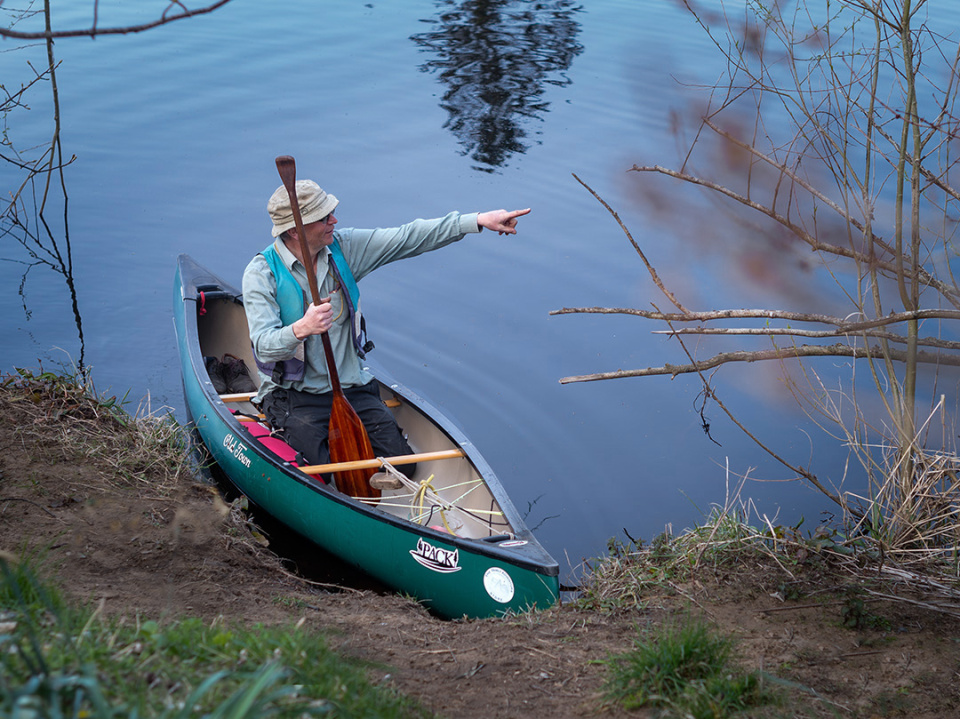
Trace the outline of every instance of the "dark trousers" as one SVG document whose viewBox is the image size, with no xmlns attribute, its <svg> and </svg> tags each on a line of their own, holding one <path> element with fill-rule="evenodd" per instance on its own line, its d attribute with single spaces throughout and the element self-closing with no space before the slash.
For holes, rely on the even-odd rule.
<svg viewBox="0 0 960 719">
<path fill-rule="evenodd" d="M 261 408 L 273 428 L 280 430 L 284 440 L 300 453 L 311 464 L 325 464 L 330 462 L 328 439 L 329 424 L 333 400 L 332 393 L 317 394 L 277 388 L 270 393 L 263 400 Z M 394 417 L 381 400 L 377 381 L 373 380 L 366 385 L 344 389 L 344 395 L 361 420 L 368 433 L 375 456 L 380 457 L 400 456 L 413 453 Z M 416 469 L 415 463 L 396 468 L 410 478 Z"/>
</svg>

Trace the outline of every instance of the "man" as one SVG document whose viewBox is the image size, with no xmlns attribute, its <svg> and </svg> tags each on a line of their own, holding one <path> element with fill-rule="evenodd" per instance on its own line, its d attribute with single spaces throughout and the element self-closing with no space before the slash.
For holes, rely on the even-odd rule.
<svg viewBox="0 0 960 719">
<path fill-rule="evenodd" d="M 334 213 L 339 201 L 310 180 L 299 180 L 295 186 L 310 257 L 304 258 L 287 191 L 281 185 L 267 202 L 275 242 L 252 259 L 243 275 L 243 293 L 250 334 L 261 382 L 256 400 L 272 425 L 311 464 L 329 463 L 327 436 L 332 401 L 331 388 L 320 333 L 328 332 L 343 393 L 366 427 L 375 456 L 398 456 L 412 452 L 389 410 L 381 403 L 376 381 L 360 362 L 371 344 L 366 341 L 356 282 L 385 264 L 443 247 L 485 228 L 504 234 L 515 234 L 518 218 L 529 213 L 530 209 L 463 214 L 456 211 L 436 220 L 417 220 L 392 229 L 335 229 L 338 221 Z M 321 303 L 308 302 L 309 286 L 305 266 L 315 267 Z M 399 469 L 411 477 L 416 465 L 403 465 Z"/>
</svg>

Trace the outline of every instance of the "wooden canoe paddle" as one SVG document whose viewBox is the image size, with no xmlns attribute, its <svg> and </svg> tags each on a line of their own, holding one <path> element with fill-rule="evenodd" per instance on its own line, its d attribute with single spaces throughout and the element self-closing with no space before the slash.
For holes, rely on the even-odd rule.
<svg viewBox="0 0 960 719">
<path fill-rule="evenodd" d="M 332 392 L 332 405 L 329 426 L 328 442 L 331 461 L 335 463 L 376 458 L 370 440 L 362 422 L 342 391 L 330 340 L 327 333 L 323 332 L 321 336 Z M 313 303 L 318 306 L 321 302 L 314 261 L 307 242 L 296 192 L 296 167 L 294 157 L 284 155 L 276 158 L 276 165 L 283 184 L 289 196 Z M 339 489 L 347 495 L 364 498 L 380 498 L 380 490 L 370 486 L 369 478 L 375 473 L 375 469 L 366 468 L 338 472 L 336 482 Z"/>
</svg>

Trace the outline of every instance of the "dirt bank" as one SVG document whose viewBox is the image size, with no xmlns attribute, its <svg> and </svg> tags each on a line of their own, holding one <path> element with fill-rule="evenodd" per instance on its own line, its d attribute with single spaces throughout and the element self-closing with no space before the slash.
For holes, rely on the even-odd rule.
<svg viewBox="0 0 960 719">
<path fill-rule="evenodd" d="M 738 654 L 745 667 L 763 670 L 790 683 L 792 702 L 763 716 L 951 717 L 960 705 L 960 619 L 910 602 L 923 600 L 925 595 L 850 574 L 821 561 L 783 567 L 759 557 L 745 557 L 722 569 L 704 569 L 694 580 L 646 597 L 646 609 L 608 613 L 567 605 L 536 615 L 501 620 L 439 621 L 408 600 L 350 586 L 332 589 L 299 577 L 254 539 L 237 510 L 229 508 L 211 488 L 185 480 L 170 485 L 150 468 L 120 467 L 102 452 L 89 452 L 82 432 L 101 418 L 71 416 L 70 411 L 42 412 L 29 400 L 0 390 L 0 549 L 15 553 L 42 551 L 58 582 L 75 597 L 99 603 L 108 614 L 157 618 L 196 615 L 253 623 L 298 620 L 323 628 L 341 650 L 376 663 L 372 676 L 416 697 L 443 717 L 561 717 L 629 715 L 602 704 L 603 658 L 629 648 L 639 628 L 691 611 L 704 614 L 721 629 L 739 639 Z M 865 583 L 901 597 L 893 601 L 872 597 L 862 605 L 851 604 L 851 587 Z M 803 599 L 784 597 L 785 582 Z"/>
</svg>

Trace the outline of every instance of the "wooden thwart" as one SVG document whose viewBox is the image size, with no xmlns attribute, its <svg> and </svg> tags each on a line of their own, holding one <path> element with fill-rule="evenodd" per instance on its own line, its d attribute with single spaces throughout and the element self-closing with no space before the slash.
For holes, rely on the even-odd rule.
<svg viewBox="0 0 960 719">
<path fill-rule="evenodd" d="M 325 473 L 331 473 L 361 469 L 378 469 L 382 464 L 380 459 L 368 459 L 300 467 L 300 471 L 311 475 Z M 462 458 L 466 454 L 460 449 L 437 451 L 384 458 L 384 462 L 394 465 L 402 465 L 416 463 L 424 461 L 431 461 Z"/>
<path fill-rule="evenodd" d="M 255 392 L 247 392 L 243 393 L 225 394 L 219 395 L 220 399 L 225 403 L 249 401 L 258 394 Z"/>
</svg>

